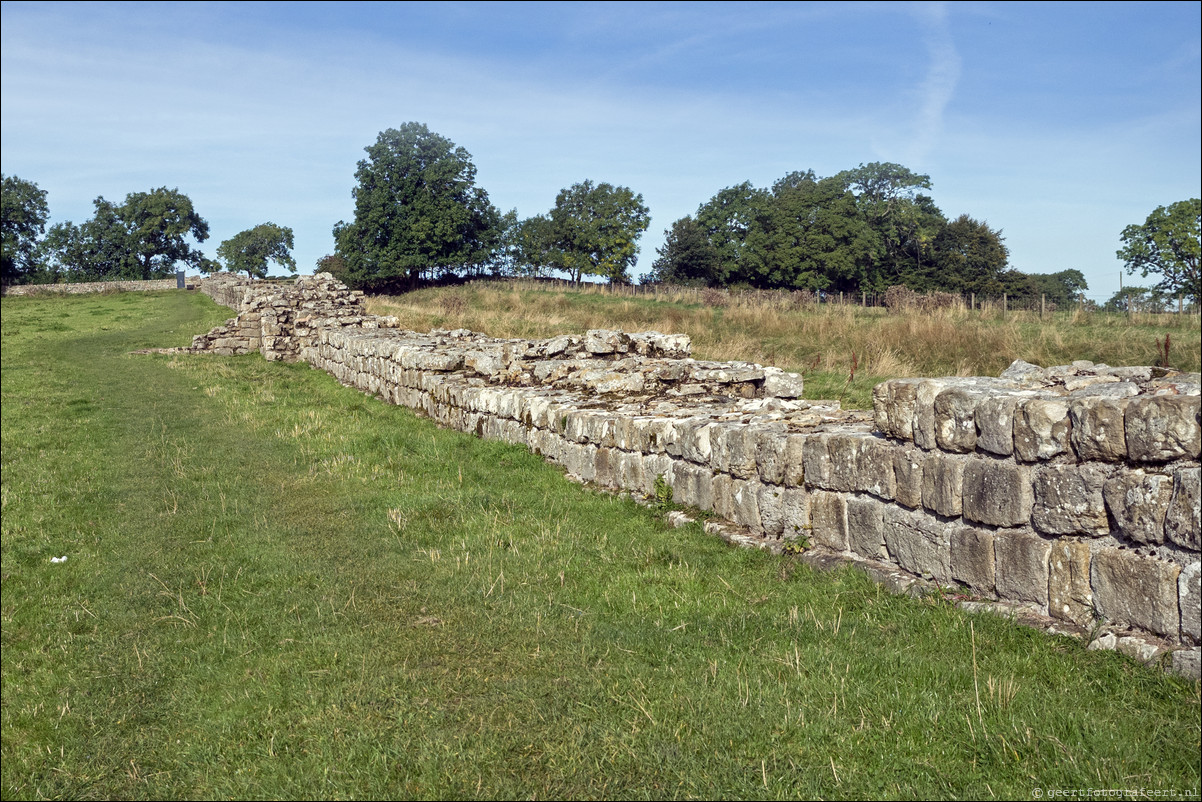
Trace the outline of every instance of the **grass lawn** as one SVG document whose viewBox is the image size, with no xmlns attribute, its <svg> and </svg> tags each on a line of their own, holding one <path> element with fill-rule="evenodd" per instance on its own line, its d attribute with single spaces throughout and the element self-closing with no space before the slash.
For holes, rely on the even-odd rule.
<svg viewBox="0 0 1202 802">
<path fill-rule="evenodd" d="M 1200 686 L 989 616 L 971 616 L 940 600 L 895 598 L 853 571 L 817 575 L 796 560 L 731 548 L 693 526 L 673 531 L 650 509 L 574 485 L 525 450 L 450 432 L 345 387 L 304 365 L 268 363 L 257 357 L 129 355 L 135 347 L 180 345 L 230 314 L 196 293 L 167 293 L 2 299 L 2 693 L 0 791 L 4 798 L 517 798 L 1031 798 L 1036 788 L 1199 789 Z"/>
</svg>

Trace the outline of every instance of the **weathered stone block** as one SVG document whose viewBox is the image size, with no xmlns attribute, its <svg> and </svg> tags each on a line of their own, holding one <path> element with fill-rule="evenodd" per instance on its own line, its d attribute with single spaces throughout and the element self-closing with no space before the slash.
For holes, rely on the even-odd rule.
<svg viewBox="0 0 1202 802">
<path fill-rule="evenodd" d="M 968 453 L 976 450 L 977 438 L 975 410 L 982 397 L 979 393 L 974 393 L 964 388 L 953 387 L 943 391 L 936 397 L 933 405 L 935 436 L 938 447 L 943 450 L 955 453 Z"/>
<path fill-rule="evenodd" d="M 757 502 L 762 530 L 765 536 L 780 538 L 784 529 L 784 512 L 783 499 L 784 489 L 778 485 L 758 483 L 758 495 Z"/>
<path fill-rule="evenodd" d="M 886 559 L 888 554 L 885 547 L 883 515 L 887 505 L 871 497 L 853 497 L 846 499 L 847 528 L 848 544 L 850 550 L 861 556 L 871 559 Z"/>
<path fill-rule="evenodd" d="M 921 380 L 915 379 L 895 379 L 875 385 L 873 392 L 874 425 L 878 431 L 892 438 L 910 441 L 914 438 L 913 432 L 918 385 Z"/>
<path fill-rule="evenodd" d="M 756 480 L 748 481 L 735 479 L 733 483 L 731 496 L 732 504 L 730 520 L 739 525 L 749 528 L 752 532 L 759 534 L 763 532 L 758 504 L 759 490 L 764 486 Z"/>
<path fill-rule="evenodd" d="M 1091 553 L 1089 543 L 1072 540 L 1058 540 L 1052 544 L 1049 562 L 1048 597 L 1049 616 L 1072 622 L 1080 626 L 1092 625 L 1094 609 L 1090 579 L 1090 567 Z"/>
<path fill-rule="evenodd" d="M 923 478 L 924 474 L 923 468 L 926 456 L 922 450 L 912 447 L 894 450 L 893 464 L 895 477 L 895 499 L 898 503 L 910 508 L 916 508 L 922 505 Z"/>
<path fill-rule="evenodd" d="M 1105 482 L 1103 488 L 1104 499 L 1117 528 L 1117 535 L 1139 543 L 1163 543 L 1165 536 L 1165 521 L 1173 490 L 1173 478 L 1168 476 L 1133 472 L 1121 474 Z"/>
<path fill-rule="evenodd" d="M 755 425 L 750 427 L 745 439 L 754 450 L 754 458 L 758 475 L 762 481 L 781 486 L 784 482 L 787 441 L 785 423 L 777 424 Z"/>
<path fill-rule="evenodd" d="M 884 539 L 889 553 L 903 569 L 926 578 L 944 582 L 951 581 L 950 540 L 950 528 L 936 519 L 920 511 L 911 511 L 890 506 L 886 506 L 883 512 Z"/>
<path fill-rule="evenodd" d="M 763 393 L 765 397 L 772 397 L 790 399 L 803 397 L 804 384 L 802 376 L 796 373 L 789 373 L 774 367 L 764 367 Z"/>
<path fill-rule="evenodd" d="M 753 439 L 749 444 L 747 435 L 749 427 L 745 424 L 733 423 L 717 423 L 711 437 L 712 452 L 711 465 L 716 471 L 726 472 L 737 478 L 748 479 L 756 475 L 755 443 Z"/>
<path fill-rule="evenodd" d="M 1173 491 L 1165 519 L 1165 535 L 1169 541 L 1185 548 L 1198 551 L 1202 545 L 1200 534 L 1200 516 L 1202 516 L 1202 504 L 1200 504 L 1200 467 L 1188 467 L 1176 470 L 1173 474 Z"/>
<path fill-rule="evenodd" d="M 682 457 L 691 462 L 705 466 L 709 466 L 712 458 L 712 448 L 711 435 L 716 425 L 707 417 L 695 417 L 679 421 L 677 427 L 679 434 L 679 445 Z"/>
<path fill-rule="evenodd" d="M 1124 419 L 1125 409 L 1130 401 L 1122 398 L 1086 397 L 1073 399 L 1070 403 L 1069 410 L 1072 425 L 1071 440 L 1076 453 L 1081 460 L 1121 461 L 1127 458 L 1127 450 Z"/>
<path fill-rule="evenodd" d="M 1101 536 L 1109 533 L 1109 523 L 1103 493 L 1107 473 L 1092 465 L 1074 465 L 1070 466 L 1045 466 L 1036 470 L 1033 487 L 1034 501 L 1032 512 L 1032 523 L 1037 530 L 1045 534 Z"/>
<path fill-rule="evenodd" d="M 856 469 L 853 490 L 870 493 L 882 499 L 893 500 L 896 490 L 896 481 L 894 469 L 894 453 L 898 447 L 884 439 L 872 435 L 861 439 L 856 460 Z"/>
<path fill-rule="evenodd" d="M 819 490 L 809 493 L 809 507 L 812 541 L 815 545 L 820 545 L 838 551 L 848 550 L 848 525 L 846 500 L 842 494 Z"/>
<path fill-rule="evenodd" d="M 1194 562 L 1182 569 L 1178 579 L 1178 587 L 1180 618 L 1180 629 L 1183 636 L 1188 636 L 1195 643 L 1202 641 L 1202 586 L 1199 581 L 1202 576 L 1202 563 Z"/>
<path fill-rule="evenodd" d="M 923 480 L 922 503 L 926 509 L 946 517 L 959 517 L 962 513 L 963 483 L 965 459 L 939 453 L 932 453 L 927 455 L 922 474 Z"/>
<path fill-rule="evenodd" d="M 679 503 L 694 506 L 703 510 L 714 510 L 713 481 L 713 473 L 709 468 L 685 461 L 678 461 L 674 468 L 673 476 L 674 482 L 674 497 Z"/>
<path fill-rule="evenodd" d="M 1103 547 L 1094 554 L 1091 563 L 1091 584 L 1096 607 L 1105 620 L 1111 623 L 1133 626 L 1173 638 L 1177 637 L 1180 624 L 1178 579 L 1181 572 L 1178 566 L 1153 558 L 1143 557 L 1131 551 Z"/>
<path fill-rule="evenodd" d="M 1014 410 L 1022 398 L 1012 395 L 1001 395 L 983 400 L 975 409 L 975 420 L 978 433 L 976 446 L 980 449 L 1001 456 L 1011 456 L 1014 451 Z"/>
<path fill-rule="evenodd" d="M 783 482 L 787 487 L 803 487 L 805 480 L 804 453 L 808 435 L 796 434 L 789 434 L 785 439 Z"/>
<path fill-rule="evenodd" d="M 788 488 L 782 491 L 781 501 L 783 525 L 782 530 L 782 537 L 787 540 L 794 540 L 804 537 L 809 537 L 812 531 L 810 508 L 810 494 L 801 488 Z"/>
<path fill-rule="evenodd" d="M 963 515 L 967 520 L 1002 527 L 1022 526 L 1029 521 L 1033 504 L 1033 496 L 1029 469 L 1003 461 L 984 459 L 970 459 L 965 466 L 963 484 Z"/>
<path fill-rule="evenodd" d="M 976 593 L 992 596 L 995 594 L 995 568 L 994 537 L 990 531 L 960 526 L 951 530 L 950 537 L 950 554 L 952 579 L 965 584 Z"/>
<path fill-rule="evenodd" d="M 913 431 L 913 439 L 916 445 L 925 450 L 932 450 L 938 447 L 935 432 L 935 421 L 934 402 L 936 398 L 948 385 L 945 381 L 934 379 L 923 379 L 918 382 L 915 393 Z"/>
<path fill-rule="evenodd" d="M 1198 458 L 1202 439 L 1199 426 L 1200 396 L 1164 395 L 1132 399 L 1125 411 L 1125 429 L 1129 458 L 1137 462 L 1162 462 L 1185 457 Z"/>
<path fill-rule="evenodd" d="M 1072 453 L 1070 444 L 1071 424 L 1067 402 L 1058 400 L 1031 399 L 1016 406 L 1014 416 L 1014 446 L 1016 458 L 1027 463 L 1049 459 L 1063 453 Z"/>
<path fill-rule="evenodd" d="M 835 489 L 832 481 L 831 460 L 828 445 L 831 435 L 824 433 L 807 436 L 803 452 L 803 467 L 805 482 L 808 487 L 824 489 Z"/>
<path fill-rule="evenodd" d="M 1045 607 L 1048 603 L 1048 597 L 1050 544 L 1034 534 L 1022 531 L 998 532 L 994 540 L 996 565 L 996 585 L 999 598 L 1023 602 L 1032 602 Z"/>
<path fill-rule="evenodd" d="M 725 473 L 714 473 L 712 481 L 713 505 L 712 509 L 718 516 L 727 520 L 733 520 L 734 514 L 733 494 L 734 490 L 734 479 Z"/>
</svg>

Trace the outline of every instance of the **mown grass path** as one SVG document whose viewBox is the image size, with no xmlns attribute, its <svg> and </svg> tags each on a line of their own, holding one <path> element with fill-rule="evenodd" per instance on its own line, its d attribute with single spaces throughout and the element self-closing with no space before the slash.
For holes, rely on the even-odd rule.
<svg viewBox="0 0 1202 802">
<path fill-rule="evenodd" d="M 1035 788 L 1199 789 L 1199 686 L 990 617 L 969 617 L 943 601 L 895 599 L 852 571 L 817 576 L 797 562 L 734 549 L 692 527 L 673 531 L 642 506 L 577 487 L 525 451 L 447 431 L 341 386 L 303 365 L 268 364 L 259 358 L 131 356 L 132 348 L 180 344 L 229 314 L 196 294 L 129 295 L 3 300 L 2 753 L 0 792 L 5 798 L 368 797 L 1030 798 Z"/>
</svg>

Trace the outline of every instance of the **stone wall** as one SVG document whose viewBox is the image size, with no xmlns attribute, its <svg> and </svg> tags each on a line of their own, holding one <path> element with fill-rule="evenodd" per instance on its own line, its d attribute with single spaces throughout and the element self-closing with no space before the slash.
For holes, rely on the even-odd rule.
<svg viewBox="0 0 1202 802">
<path fill-rule="evenodd" d="M 45 284 L 11 285 L 3 288 L 3 294 L 7 296 L 24 296 L 44 294 L 76 294 L 135 291 L 172 290 L 178 288 L 177 278 L 141 281 L 117 281 Z M 189 277 L 186 285 L 188 289 L 194 289 L 200 282 L 199 277 Z"/>
<path fill-rule="evenodd" d="M 296 291 L 243 291 L 239 318 L 195 342 L 194 349 L 233 353 L 259 348 L 269 359 L 301 359 L 368 393 L 420 411 L 445 426 L 526 446 L 585 482 L 650 496 L 665 482 L 679 503 L 714 512 L 772 547 L 789 543 L 971 591 L 972 595 L 1059 621 L 1066 630 L 1104 625 L 1105 638 L 1148 659 L 1170 650 L 1177 669 L 1197 674 L 1200 641 L 1199 474 L 1199 377 L 1146 368 L 1115 368 L 1084 362 L 1044 369 L 1018 361 L 998 378 L 903 379 L 877 386 L 872 413 L 842 410 L 837 403 L 803 400 L 801 377 L 767 366 L 692 360 L 687 336 L 598 330 L 544 340 L 498 340 L 463 330 L 420 333 L 398 330 L 394 319 L 364 316 L 360 299 L 326 275 L 299 281 Z"/>
</svg>

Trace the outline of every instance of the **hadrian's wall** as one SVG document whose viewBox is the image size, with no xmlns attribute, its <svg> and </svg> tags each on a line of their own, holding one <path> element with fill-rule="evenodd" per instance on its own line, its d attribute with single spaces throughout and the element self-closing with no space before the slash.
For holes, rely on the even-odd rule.
<svg viewBox="0 0 1202 802">
<path fill-rule="evenodd" d="M 1068 630 L 1104 623 L 1105 641 L 1147 658 L 1165 654 L 1179 672 L 1198 674 L 1200 632 L 1199 475 L 1199 377 L 1146 368 L 1115 368 L 1084 362 L 1044 369 L 1018 361 L 998 378 L 903 379 L 875 387 L 873 413 L 841 410 L 836 402 L 804 401 L 801 377 L 767 366 L 692 360 L 686 336 L 598 331 L 543 340 L 498 340 L 463 330 L 420 333 L 398 330 L 394 320 L 364 315 L 360 298 L 324 273 L 281 291 L 219 277 L 203 289 L 241 311 L 239 317 L 195 341 L 193 349 L 237 353 L 258 349 L 271 359 L 303 360 L 368 393 L 423 412 L 444 426 L 527 446 L 586 482 L 639 494 L 654 495 L 657 481 L 672 486 L 674 501 L 714 512 L 767 544 L 808 543 L 814 550 L 972 591 L 973 595 L 1045 616 Z"/>
<path fill-rule="evenodd" d="M 178 278 L 169 279 L 89 282 L 74 283 L 10 285 L 3 288 L 3 294 L 7 296 L 24 296 L 44 294 L 79 294 L 113 292 L 167 290 L 180 288 Z M 193 288 L 199 283 L 199 279 L 192 277 L 187 280 L 186 288 Z"/>
</svg>

